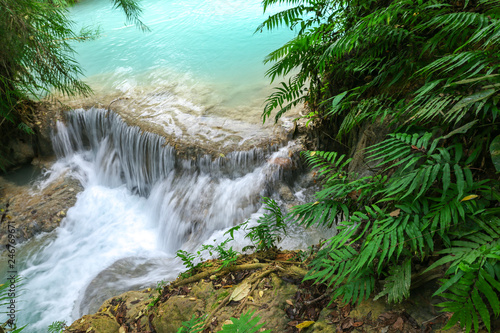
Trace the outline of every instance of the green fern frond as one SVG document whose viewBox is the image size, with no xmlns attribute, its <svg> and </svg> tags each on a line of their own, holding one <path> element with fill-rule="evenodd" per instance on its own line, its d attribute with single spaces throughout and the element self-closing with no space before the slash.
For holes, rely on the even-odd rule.
<svg viewBox="0 0 500 333">
<path fill-rule="evenodd" d="M 338 214 L 343 214 L 343 216 L 349 216 L 349 209 L 347 205 L 341 202 L 333 200 L 325 200 L 322 202 L 317 201 L 317 202 L 294 206 L 290 214 L 290 218 L 302 225 L 309 227 L 314 225 L 331 227 L 335 225 Z"/>
<path fill-rule="evenodd" d="M 270 116 L 272 111 L 278 108 L 281 108 L 275 118 L 276 122 L 281 116 L 284 113 L 305 100 L 305 96 L 303 96 L 303 89 L 302 91 L 303 84 L 302 80 L 294 80 L 290 79 L 288 85 L 284 82 L 281 83 L 281 87 L 276 87 L 274 92 L 266 99 L 266 104 L 262 116 L 265 123 L 266 118 Z M 288 101 L 292 101 L 287 104 L 285 103 Z"/>
<path fill-rule="evenodd" d="M 408 297 L 410 293 L 411 277 L 411 260 L 407 259 L 400 265 L 391 267 L 390 271 L 390 276 L 387 277 L 384 283 L 384 290 L 377 295 L 373 300 L 376 300 L 388 294 L 388 302 L 391 303 L 401 302 L 404 299 Z"/>
<path fill-rule="evenodd" d="M 277 244 L 283 236 L 286 236 L 286 225 L 284 222 L 285 219 L 281 210 L 276 201 L 270 198 L 263 197 L 262 202 L 264 205 L 264 209 L 269 212 L 260 217 L 258 221 L 258 225 L 247 229 L 249 230 L 245 237 L 250 239 L 254 243 L 256 248 L 258 251 L 271 249 L 276 247 Z"/>
<path fill-rule="evenodd" d="M 199 333 L 203 331 L 204 329 L 204 321 L 206 316 L 201 316 L 197 318 L 196 318 L 194 314 L 193 314 L 192 318 L 188 321 L 182 322 L 182 326 L 178 329 L 177 333 Z"/>
<path fill-rule="evenodd" d="M 226 333 L 253 333 L 258 332 L 271 333 L 271 330 L 261 330 L 265 323 L 259 324 L 260 318 L 258 315 L 253 318 L 255 311 L 250 311 L 250 310 L 245 313 L 241 315 L 239 319 L 231 317 L 230 320 L 233 324 L 227 324 L 223 325 L 221 332 Z"/>
<path fill-rule="evenodd" d="M 286 25 L 292 27 L 300 21 L 302 20 L 302 16 L 307 12 L 307 8 L 303 5 L 298 5 L 298 6 L 286 9 L 268 17 L 268 18 L 257 27 L 255 32 L 260 32 L 264 29 L 271 31 L 282 26 L 282 25 Z"/>
<path fill-rule="evenodd" d="M 336 152 L 311 151 L 307 151 L 300 154 L 305 157 L 307 164 L 312 168 L 316 170 L 318 176 L 327 176 L 327 182 L 332 180 L 338 177 L 338 176 L 342 177 L 342 172 L 345 168 L 352 160 L 352 158 L 348 158 L 344 155 L 340 155 Z"/>
</svg>

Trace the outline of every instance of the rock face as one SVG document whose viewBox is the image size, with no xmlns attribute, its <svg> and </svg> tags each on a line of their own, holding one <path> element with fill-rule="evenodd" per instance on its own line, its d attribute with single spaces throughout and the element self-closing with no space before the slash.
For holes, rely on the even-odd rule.
<svg viewBox="0 0 500 333">
<path fill-rule="evenodd" d="M 26 123 L 33 133 L 29 134 L 21 130 L 9 122 L 2 124 L 0 131 L 0 158 L 1 166 L 8 171 L 16 168 L 21 165 L 31 163 L 35 157 L 42 158 L 53 156 L 53 152 L 51 140 L 51 125 L 54 119 L 53 111 L 49 111 L 49 103 L 39 103 L 32 103 L 30 118 L 31 122 Z"/>
<path fill-rule="evenodd" d="M 6 220 L 16 227 L 15 235 L 17 244 L 21 243 L 35 235 L 44 232 L 49 232 L 55 229 L 66 215 L 66 210 L 73 206 L 76 201 L 76 196 L 82 189 L 80 183 L 76 180 L 68 176 L 63 175 L 46 186 L 43 190 L 39 191 L 26 186 L 17 186 L 0 177 L 0 207 L 6 214 Z M 8 241 L 7 223 L 4 223 L 1 227 L 0 246 L 3 252 Z"/>
</svg>

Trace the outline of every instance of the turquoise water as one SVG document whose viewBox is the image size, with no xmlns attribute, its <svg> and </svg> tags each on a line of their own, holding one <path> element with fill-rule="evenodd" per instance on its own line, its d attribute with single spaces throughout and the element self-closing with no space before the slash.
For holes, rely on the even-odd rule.
<svg viewBox="0 0 500 333">
<path fill-rule="evenodd" d="M 187 251 L 200 245 L 197 241 L 219 239 L 232 219 L 225 216 L 238 216 L 244 222 L 257 208 L 252 200 L 269 188 L 267 163 L 240 177 L 219 179 L 208 174 L 176 175 L 157 183 L 156 195 L 144 198 L 130 192 L 123 184 L 110 186 L 106 181 L 122 177 L 115 152 L 108 149 L 107 138 L 98 144 L 100 158 L 109 157 L 109 162 L 94 161 L 89 152 L 75 152 L 59 160 L 50 171 L 55 176 L 71 172 L 86 188 L 78 196 L 77 203 L 68 212 L 60 227 L 50 234 L 40 236 L 20 248 L 18 258 L 25 258 L 18 268 L 25 281 L 25 294 L 19 296 L 22 307 L 18 320 L 29 325 L 25 332 L 45 332 L 50 323 L 61 319 L 71 323 L 83 314 L 89 289 L 103 295 L 108 292 L 101 289 L 92 290 L 94 284 L 107 288 L 111 286 L 120 290 L 154 285 L 156 281 L 173 279 L 182 268 L 180 260 L 172 257 L 176 249 L 166 250 L 164 238 L 186 233 L 184 220 L 174 217 L 187 215 L 186 221 L 192 222 L 191 213 L 213 215 L 207 228 L 199 230 L 203 237 L 189 239 L 183 245 Z M 234 137 L 243 130 L 230 121 L 218 122 L 214 118 L 225 117 L 240 121 L 238 114 L 244 113 L 258 122 L 265 97 L 271 90 L 262 61 L 267 53 L 280 46 L 294 36 L 291 30 L 253 34 L 256 28 L 265 18 L 258 0 L 175 1 L 163 0 L 143 0 L 144 13 L 142 19 L 152 31 L 144 33 L 132 25 L 126 25 L 123 12 L 112 8 L 110 0 L 82 0 L 69 10 L 77 30 L 82 26 L 101 25 L 102 35 L 98 40 L 75 44 L 76 58 L 84 70 L 86 80 L 95 91 L 94 101 L 109 101 L 118 95 L 137 100 L 133 115 L 148 121 L 162 122 L 167 132 L 173 128 L 184 136 L 194 132 L 205 141 L 214 142 L 217 136 L 210 127 L 229 127 Z M 107 285 L 99 276 L 129 261 L 130 272 L 122 272 Z M 170 247 L 185 241 L 184 237 L 171 242 Z M 246 245 L 242 235 L 238 240 L 238 246 Z M 302 232 L 296 238 L 299 243 L 305 238 Z M 186 195 L 185 205 L 176 203 Z M 113 174 L 101 173 L 108 168 Z M 255 135 L 253 128 L 244 127 Z"/>
<path fill-rule="evenodd" d="M 134 97 L 149 91 L 156 91 L 161 87 L 175 91 L 180 97 L 198 104 L 217 104 L 225 106 L 256 105 L 261 112 L 264 99 L 270 90 L 269 80 L 264 75 L 267 68 L 263 63 L 264 56 L 293 37 L 293 32 L 286 29 L 269 32 L 254 33 L 255 29 L 270 13 L 264 14 L 259 0 L 193 0 L 187 1 L 171 0 L 145 0 L 141 2 L 143 9 L 142 21 L 150 28 L 151 32 L 143 32 L 132 24 L 127 24 L 123 12 L 112 7 L 111 1 L 97 0 L 85 0 L 70 9 L 76 30 L 83 26 L 100 26 L 102 35 L 99 39 L 76 44 L 77 58 L 83 69 L 88 83 L 100 94 L 123 93 Z M 281 8 L 273 8 L 274 12 Z"/>
</svg>

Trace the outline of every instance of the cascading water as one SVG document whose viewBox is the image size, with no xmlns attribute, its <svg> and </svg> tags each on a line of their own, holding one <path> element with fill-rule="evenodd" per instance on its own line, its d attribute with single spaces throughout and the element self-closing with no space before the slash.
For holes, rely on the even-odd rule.
<svg viewBox="0 0 500 333">
<path fill-rule="evenodd" d="M 127 126 L 117 114 L 93 108 L 87 111 L 80 110 L 69 112 L 66 124 L 58 121 L 53 141 L 59 160 L 50 171 L 49 180 L 67 172 L 80 180 L 85 189 L 79 195 L 75 206 L 68 210 L 67 216 L 52 235 L 41 237 L 36 252 L 27 250 L 25 268 L 20 274 L 25 280 L 26 297 L 20 321 L 32 323 L 28 331 L 40 332 L 55 320 L 65 320 L 69 322 L 90 311 L 95 311 L 103 300 L 126 290 L 149 286 L 156 281 L 174 279 L 183 266 L 174 254 L 180 248 L 192 251 L 206 241 L 223 240 L 222 232 L 229 227 L 256 216 L 261 196 L 272 194 L 274 186 L 284 174 L 278 164 L 272 163 L 276 158 L 289 159 L 286 146 L 272 153 L 259 150 L 236 152 L 212 161 L 206 156 L 187 161 L 177 158 L 175 150 L 164 143 L 160 136 L 143 132 L 136 127 Z M 235 235 L 239 238 L 235 248 L 240 249 L 247 244 L 242 235 Z"/>
<path fill-rule="evenodd" d="M 111 105 L 120 115 L 100 109 L 78 110 L 67 113 L 67 120 L 56 124 L 53 143 L 58 159 L 39 186 L 43 187 L 65 174 L 77 178 L 84 188 L 56 231 L 35 237 L 18 249 L 19 273 L 24 279 L 24 294 L 19 296 L 19 323 L 28 325 L 26 332 L 44 332 L 53 321 L 65 320 L 69 323 L 86 313 L 95 312 L 104 300 L 128 290 L 149 287 L 161 280 L 173 280 L 184 267 L 174 254 L 179 248 L 193 252 L 204 242 L 222 242 L 226 228 L 249 219 L 254 223 L 260 215 L 261 195 L 271 196 L 286 174 L 279 166 L 289 159 L 287 146 L 270 145 L 266 140 L 273 135 L 271 125 L 262 126 L 259 118 L 264 100 L 270 90 L 262 61 L 266 55 L 294 36 L 292 31 L 254 34 L 255 29 L 264 19 L 260 0 L 203 0 L 181 1 L 143 0 L 143 20 L 153 31 L 146 35 L 133 26 L 123 26 L 123 14 L 112 8 L 112 1 L 85 0 L 70 8 L 70 14 L 79 26 L 100 22 L 103 35 L 97 40 L 75 45 L 78 60 L 87 75 L 85 79 L 96 93 L 88 99 L 73 98 L 64 102 L 76 108 L 86 105 Z M 281 247 L 286 248 L 304 248 L 320 237 L 292 226 Z M 210 155 L 197 152 L 180 157 L 174 147 L 180 142 L 205 149 L 215 147 Z M 249 244 L 241 230 L 232 245 L 237 251 Z M 149 132 L 125 124 L 121 116 L 130 124 L 138 124 Z M 297 199 L 301 199 L 303 191 L 298 188 Z"/>
</svg>

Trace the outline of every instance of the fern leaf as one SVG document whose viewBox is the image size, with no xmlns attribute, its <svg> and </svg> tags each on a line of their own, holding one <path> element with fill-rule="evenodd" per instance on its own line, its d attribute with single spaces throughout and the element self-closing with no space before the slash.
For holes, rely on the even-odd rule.
<svg viewBox="0 0 500 333">
<path fill-rule="evenodd" d="M 377 295 L 374 300 L 381 298 L 383 296 L 388 295 L 388 299 L 389 303 L 400 302 L 404 299 L 408 297 L 410 292 L 411 278 L 411 260 L 407 258 L 402 265 L 393 267 L 390 271 L 390 276 L 386 278 L 384 285 L 384 290 Z"/>
<path fill-rule="evenodd" d="M 256 316 L 253 318 L 255 311 L 250 311 L 250 310 L 245 313 L 241 315 L 239 319 L 231 317 L 230 319 L 233 324 L 227 324 L 223 325 L 221 332 L 228 333 L 251 333 L 260 332 L 271 333 L 270 329 L 261 331 L 261 329 L 264 324 L 258 324 L 260 320 L 260 316 Z"/>
</svg>

